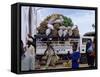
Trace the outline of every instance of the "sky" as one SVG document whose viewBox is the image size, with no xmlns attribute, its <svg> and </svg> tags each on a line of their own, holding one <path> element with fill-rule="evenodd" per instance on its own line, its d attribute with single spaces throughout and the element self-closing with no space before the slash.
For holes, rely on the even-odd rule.
<svg viewBox="0 0 100 77">
<path fill-rule="evenodd" d="M 47 16 L 53 14 L 54 13 L 61 14 L 70 18 L 71 18 L 74 24 L 74 25 L 78 25 L 79 31 L 80 31 L 80 35 L 84 35 L 84 33 L 94 31 L 93 26 L 92 28 L 92 24 L 95 24 L 95 11 L 93 10 L 87 10 L 73 9 L 67 9 L 59 8 L 61 9 L 57 8 L 41 8 L 41 9 L 37 11 L 37 12 L 38 26 L 40 22 L 44 20 Z"/>
</svg>

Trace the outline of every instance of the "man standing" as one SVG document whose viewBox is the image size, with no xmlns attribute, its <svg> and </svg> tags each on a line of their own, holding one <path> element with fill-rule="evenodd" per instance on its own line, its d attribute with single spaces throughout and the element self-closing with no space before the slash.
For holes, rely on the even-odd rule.
<svg viewBox="0 0 100 77">
<path fill-rule="evenodd" d="M 94 52 L 93 49 L 93 43 L 91 39 L 89 39 L 86 45 L 86 49 L 87 59 L 88 65 L 89 67 L 93 67 L 94 65 L 94 56 L 91 54 Z"/>
<path fill-rule="evenodd" d="M 55 54 L 55 53 L 54 49 L 50 43 L 51 42 L 47 42 L 47 48 L 44 53 L 45 54 L 47 55 L 47 60 L 46 67 L 47 69 L 50 64 L 52 59 Z M 54 63 L 51 64 L 54 65 Z"/>
<path fill-rule="evenodd" d="M 80 51 L 77 51 L 77 45 L 75 43 L 73 47 L 73 52 L 71 57 L 72 59 L 72 69 L 78 69 L 79 67 L 80 54 Z"/>
</svg>

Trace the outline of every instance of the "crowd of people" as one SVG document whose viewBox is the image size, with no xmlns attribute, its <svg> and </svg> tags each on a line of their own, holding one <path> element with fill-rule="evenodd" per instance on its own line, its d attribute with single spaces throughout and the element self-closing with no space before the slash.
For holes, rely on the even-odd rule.
<svg viewBox="0 0 100 77">
<path fill-rule="evenodd" d="M 36 68 L 36 61 L 37 63 L 36 56 L 36 39 L 34 38 L 30 35 L 28 35 L 28 38 L 25 46 L 24 47 L 22 40 L 21 43 L 21 70 L 24 71 L 35 70 Z M 50 41 L 47 41 L 46 46 L 47 44 L 47 47 L 44 52 L 45 57 L 46 55 L 46 60 L 45 69 L 49 68 L 49 65 L 55 66 L 57 61 L 59 61 L 60 58 L 59 57 L 55 51 L 55 50 L 52 45 Z M 66 62 L 67 64 L 70 60 L 71 62 L 71 67 L 72 69 L 76 69 L 79 68 L 80 60 L 81 56 L 80 51 L 80 47 L 78 50 L 77 48 L 78 44 L 74 43 L 73 44 L 72 48 L 73 52 L 74 53 L 70 53 L 70 52 L 69 50 L 66 56 Z M 94 67 L 95 65 L 95 40 L 93 41 L 90 39 L 89 39 L 86 44 L 86 49 L 87 63 L 89 67 Z"/>
</svg>

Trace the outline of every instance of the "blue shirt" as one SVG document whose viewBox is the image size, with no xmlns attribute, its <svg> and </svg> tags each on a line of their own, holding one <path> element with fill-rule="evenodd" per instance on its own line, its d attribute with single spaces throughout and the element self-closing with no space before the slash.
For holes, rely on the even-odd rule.
<svg viewBox="0 0 100 77">
<path fill-rule="evenodd" d="M 80 52 L 75 52 L 77 51 L 73 52 L 72 57 L 71 55 L 72 59 L 72 68 L 76 69 L 77 67 L 78 69 L 79 65 L 78 61 L 80 57 Z"/>
</svg>

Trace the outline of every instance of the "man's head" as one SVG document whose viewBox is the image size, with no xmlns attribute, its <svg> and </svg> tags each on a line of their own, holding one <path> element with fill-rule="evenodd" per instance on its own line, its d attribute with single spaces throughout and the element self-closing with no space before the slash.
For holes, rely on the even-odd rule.
<svg viewBox="0 0 100 77">
<path fill-rule="evenodd" d="M 73 46 L 73 51 L 76 51 L 77 49 L 77 43 L 74 43 Z"/>
<path fill-rule="evenodd" d="M 90 39 L 88 39 L 88 43 L 91 43 L 93 41 Z"/>
</svg>

